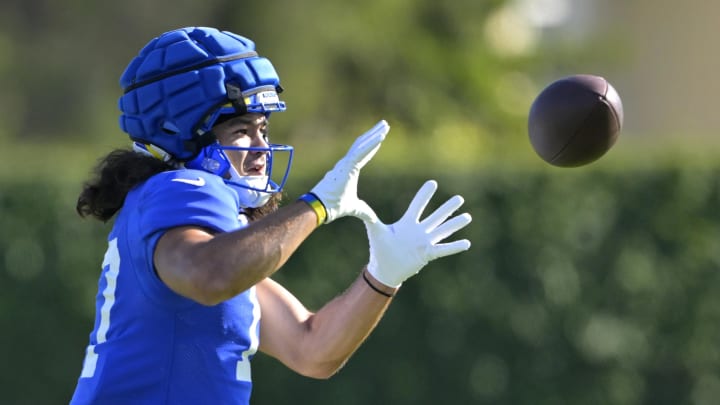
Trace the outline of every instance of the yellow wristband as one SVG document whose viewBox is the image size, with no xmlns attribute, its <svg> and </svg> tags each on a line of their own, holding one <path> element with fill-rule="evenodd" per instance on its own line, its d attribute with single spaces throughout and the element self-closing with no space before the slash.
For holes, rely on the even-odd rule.
<svg viewBox="0 0 720 405">
<path fill-rule="evenodd" d="M 325 222 L 327 217 L 327 213 L 326 209 L 322 203 L 314 194 L 310 193 L 306 193 L 299 198 L 299 200 L 303 201 L 309 205 L 315 212 L 317 216 L 317 225 L 320 226 Z"/>
</svg>

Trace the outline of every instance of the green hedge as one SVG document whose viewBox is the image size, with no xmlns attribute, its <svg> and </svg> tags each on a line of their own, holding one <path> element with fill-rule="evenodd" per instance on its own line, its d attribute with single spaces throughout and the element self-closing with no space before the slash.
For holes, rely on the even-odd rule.
<svg viewBox="0 0 720 405">
<path fill-rule="evenodd" d="M 462 234 L 474 243 L 469 252 L 433 262 L 418 276 L 407 281 L 377 329 L 338 375 L 325 382 L 297 376 L 269 357 L 259 354 L 254 364 L 254 404 L 549 404 L 706 404 L 720 397 L 720 254 L 720 169 L 670 167 L 656 170 L 634 169 L 612 172 L 594 170 L 502 171 L 442 176 L 434 207 L 455 192 L 463 195 L 474 222 Z M 79 219 L 72 210 L 77 186 L 1 183 L 0 189 L 0 302 L 3 403 L 63 403 L 68 401 L 79 372 L 91 322 L 96 282 L 109 226 Z M 360 221 L 345 218 L 317 230 L 276 277 L 313 310 L 336 295 L 352 281 L 368 256 L 366 235 Z M 386 222 L 399 217 L 425 178 L 365 176 L 361 181 L 361 192 Z"/>
</svg>

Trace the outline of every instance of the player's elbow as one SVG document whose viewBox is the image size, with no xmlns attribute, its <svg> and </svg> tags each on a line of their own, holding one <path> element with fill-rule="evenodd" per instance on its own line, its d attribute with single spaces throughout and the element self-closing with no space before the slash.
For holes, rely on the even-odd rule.
<svg viewBox="0 0 720 405">
<path fill-rule="evenodd" d="M 215 306 L 231 298 L 241 292 L 236 289 L 232 288 L 220 277 L 204 277 L 196 280 L 195 289 L 194 287 L 195 293 L 192 298 L 201 305 L 210 306 Z"/>
<path fill-rule="evenodd" d="M 211 307 L 219 304 L 225 300 L 217 295 L 209 293 L 205 291 L 201 294 L 196 294 L 191 298 L 200 305 Z"/>
<path fill-rule="evenodd" d="M 311 366 L 307 366 L 295 371 L 306 377 L 315 379 L 324 380 L 329 379 L 338 373 L 345 363 L 345 361 L 327 361 L 329 362 L 316 363 Z"/>
<path fill-rule="evenodd" d="M 336 372 L 332 372 L 328 373 L 326 372 L 322 372 L 324 373 L 305 374 L 306 377 L 315 379 L 320 380 L 327 380 L 329 379 L 336 374 Z"/>
<path fill-rule="evenodd" d="M 310 378 L 322 380 L 328 379 L 337 374 L 349 359 L 345 356 L 334 354 L 326 353 L 320 348 L 306 348 L 296 353 L 296 356 L 284 362 L 289 368 L 301 375 Z"/>
<path fill-rule="evenodd" d="M 303 324 L 306 329 L 306 333 L 287 360 L 289 360 L 286 364 L 292 369 L 304 376 L 311 378 L 324 380 L 330 378 L 338 373 L 344 366 L 350 358 L 354 350 L 350 350 L 347 346 L 334 338 L 328 338 L 326 333 L 318 335 L 318 331 L 323 328 L 319 326 L 317 316 L 311 315 Z"/>
<path fill-rule="evenodd" d="M 220 266 L 213 267 L 203 266 L 198 266 L 191 281 L 191 289 L 192 293 L 190 298 L 202 305 L 209 306 L 215 306 L 229 299 L 250 287 L 243 289 L 240 288 L 239 283 L 233 283 L 226 277 Z"/>
</svg>

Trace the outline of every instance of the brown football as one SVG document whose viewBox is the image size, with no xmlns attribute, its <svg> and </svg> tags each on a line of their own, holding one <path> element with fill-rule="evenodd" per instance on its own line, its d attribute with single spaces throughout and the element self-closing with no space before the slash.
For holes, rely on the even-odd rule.
<svg viewBox="0 0 720 405">
<path fill-rule="evenodd" d="M 600 158 L 615 144 L 623 124 L 623 106 L 619 94 L 605 78 L 596 75 L 580 74 L 562 78 L 553 82 L 543 89 L 531 105 L 528 120 L 528 134 L 533 148 L 542 159 L 556 167 L 576 167 L 588 164 Z"/>
</svg>

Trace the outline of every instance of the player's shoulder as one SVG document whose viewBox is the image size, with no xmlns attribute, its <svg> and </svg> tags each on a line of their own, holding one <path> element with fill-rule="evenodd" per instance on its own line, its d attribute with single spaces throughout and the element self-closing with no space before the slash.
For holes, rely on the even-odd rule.
<svg viewBox="0 0 720 405">
<path fill-rule="evenodd" d="M 154 189 L 160 188 L 165 189 L 176 189 L 180 190 L 197 189 L 200 191 L 216 192 L 228 189 L 221 177 L 204 171 L 191 169 L 179 169 L 177 170 L 165 171 L 154 176 L 149 180 L 147 186 Z"/>
<path fill-rule="evenodd" d="M 236 219 L 240 208 L 237 194 L 224 181 L 221 177 L 204 171 L 188 169 L 179 169 L 156 174 L 135 191 L 126 202 L 136 207 L 142 207 L 143 216 L 155 218 L 157 223 L 161 222 L 159 218 L 167 218 L 167 221 L 161 223 L 166 227 L 173 221 L 179 223 L 190 217 L 213 217 L 218 216 Z"/>
<path fill-rule="evenodd" d="M 221 177 L 204 171 L 191 169 L 180 169 L 160 173 L 155 175 L 146 182 L 141 188 L 138 195 L 142 203 L 154 202 L 167 206 L 174 204 L 185 204 L 191 201 L 196 202 L 203 201 L 212 205 L 217 204 L 231 206 L 239 205 L 237 193 L 229 187 Z"/>
</svg>

